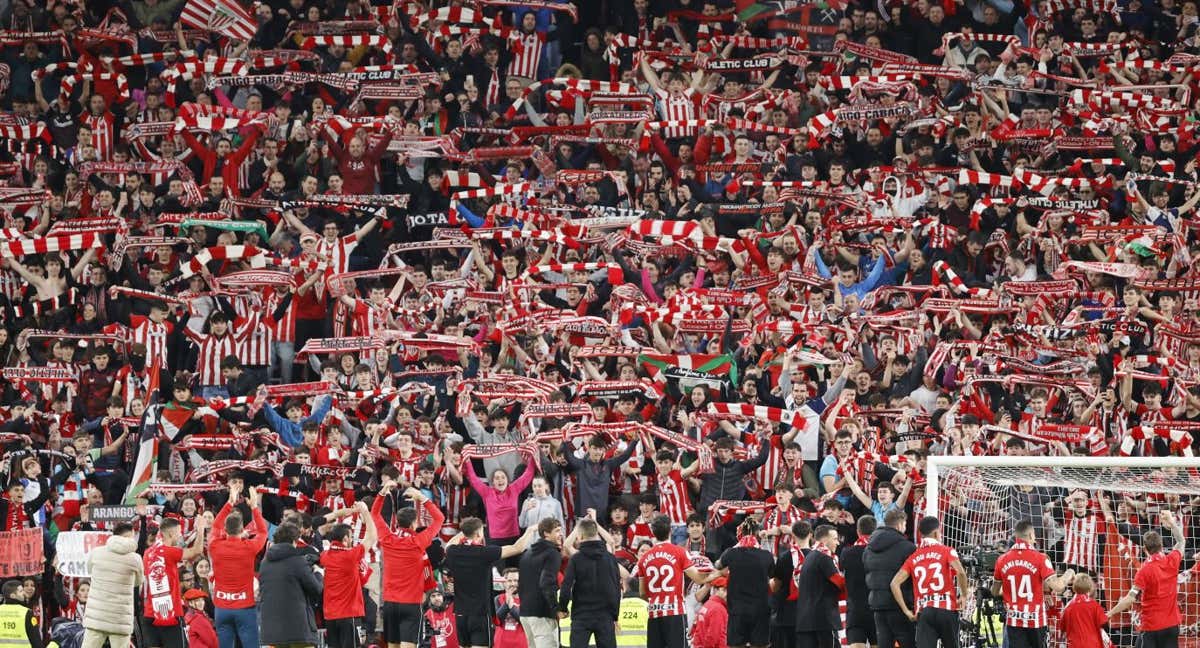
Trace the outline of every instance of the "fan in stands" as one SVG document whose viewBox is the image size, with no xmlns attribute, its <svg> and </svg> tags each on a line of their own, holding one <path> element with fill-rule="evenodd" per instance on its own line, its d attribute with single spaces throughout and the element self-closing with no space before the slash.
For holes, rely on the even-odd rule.
<svg viewBox="0 0 1200 648">
<path fill-rule="evenodd" d="M 941 646 L 1200 646 L 1195 441 L 1200 434 L 1199 24 L 1194 1 L 907 2 L 755 0 L 464 0 L 0 2 L 0 549 L 0 644 L 164 647 L 273 645 L 405 648 L 643 646 L 930 648 Z"/>
</svg>

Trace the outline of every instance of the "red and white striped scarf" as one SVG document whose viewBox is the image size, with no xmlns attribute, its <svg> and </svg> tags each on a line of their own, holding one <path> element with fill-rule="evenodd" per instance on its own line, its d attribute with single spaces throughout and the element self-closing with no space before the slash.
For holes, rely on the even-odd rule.
<svg viewBox="0 0 1200 648">
<path fill-rule="evenodd" d="M 731 42 L 735 48 L 744 49 L 767 49 L 772 50 L 789 49 L 803 49 L 807 47 L 807 39 L 802 36 L 797 36 L 774 38 L 768 38 L 734 35 L 719 35 L 713 37 L 710 42 L 718 49 Z"/>
<path fill-rule="evenodd" d="M 52 139 L 50 133 L 44 122 L 40 122 L 33 123 L 20 124 L 4 123 L 0 123 L 0 138 L 6 138 L 24 141 L 37 139 L 48 142 Z"/>
<path fill-rule="evenodd" d="M 93 233 L 84 233 L 61 236 L 51 236 L 34 239 L 25 239 L 13 241 L 0 241 L 0 256 L 15 257 L 52 252 L 62 252 L 98 248 L 101 244 L 100 235 Z"/>
<path fill-rule="evenodd" d="M 173 130 L 179 132 L 186 128 L 197 128 L 207 131 L 218 131 L 238 128 L 251 123 L 262 123 L 273 121 L 273 115 L 267 112 L 259 111 L 252 111 L 222 106 L 208 106 L 190 102 L 182 105 L 179 110 L 179 114 L 174 123 Z"/>
<path fill-rule="evenodd" d="M 498 183 L 491 187 L 484 187 L 451 193 L 448 214 L 450 223 L 454 225 L 466 225 L 458 217 L 457 207 L 460 202 L 464 200 L 502 196 L 516 196 L 533 193 L 536 191 L 532 183 L 526 182 L 516 183 Z"/>
<path fill-rule="evenodd" d="M 202 60 L 192 59 L 179 63 L 174 66 L 163 71 L 160 75 L 165 87 L 164 102 L 168 107 L 176 107 L 175 92 L 176 85 L 180 81 L 187 81 L 201 75 L 230 76 L 246 76 L 249 71 L 249 67 L 244 60 L 221 57 L 213 57 Z"/>
<path fill-rule="evenodd" d="M 633 84 L 561 77 L 557 77 L 533 82 L 524 89 L 521 95 L 506 112 L 506 119 L 511 120 L 522 110 L 529 96 L 543 86 L 553 85 L 566 87 L 584 94 L 586 96 L 594 92 L 603 92 L 627 94 L 638 92 L 638 88 Z"/>
<path fill-rule="evenodd" d="M 300 46 L 307 51 L 319 46 L 325 47 L 334 46 L 340 46 L 348 48 L 356 48 L 362 46 L 378 48 L 389 55 L 393 48 L 390 40 L 386 35 L 370 34 L 351 34 L 349 35 L 316 35 L 308 37 Z"/>
<path fill-rule="evenodd" d="M 216 246 L 203 249 L 184 265 L 179 268 L 179 279 L 187 279 L 194 275 L 205 271 L 207 264 L 216 261 L 230 261 L 245 260 L 254 268 L 262 268 L 267 265 L 266 252 L 254 246 L 238 245 L 231 246 Z"/>
<path fill-rule="evenodd" d="M 835 91 L 852 90 L 859 84 L 868 83 L 883 84 L 918 80 L 921 76 L 913 71 L 893 74 L 852 76 L 838 75 L 820 78 L 820 83 L 826 89 Z"/>
<path fill-rule="evenodd" d="M 935 275 L 944 275 L 954 291 L 960 294 L 976 296 L 983 296 L 988 295 L 992 292 L 986 288 L 970 287 L 966 286 L 965 282 L 957 275 L 945 261 L 939 260 L 932 263 L 932 269 Z"/>
<path fill-rule="evenodd" d="M 773 407 L 743 403 L 709 403 L 707 413 L 718 416 L 756 419 L 778 424 L 786 424 L 795 429 L 803 429 L 805 425 L 804 416 L 799 413 Z"/>
<path fill-rule="evenodd" d="M 1186 108 L 1174 100 L 1142 92 L 1115 90 L 1104 90 L 1080 88 L 1073 91 L 1070 96 L 1071 102 L 1076 105 L 1091 105 L 1098 109 L 1109 108 L 1119 106 L 1129 109 L 1152 108 L 1166 112 L 1185 112 Z"/>
<path fill-rule="evenodd" d="M 78 82 L 83 79 L 87 79 L 93 82 L 100 82 L 113 81 L 117 89 L 117 101 L 123 103 L 129 99 L 130 89 L 128 79 L 124 74 L 108 72 L 91 71 L 89 72 L 78 72 L 73 75 L 65 76 L 62 80 L 60 86 L 60 100 L 68 101 Z"/>
<path fill-rule="evenodd" d="M 975 32 L 951 32 L 943 34 L 941 46 L 938 50 L 935 50 L 935 55 L 944 56 L 951 43 L 962 39 L 969 40 L 973 42 L 980 42 L 1007 43 L 1012 46 L 1017 47 L 1021 46 L 1020 40 L 1017 36 L 1010 34 L 994 34 Z"/>
<path fill-rule="evenodd" d="M 1194 456 L 1191 448 L 1192 437 L 1189 431 L 1166 427 L 1141 425 L 1130 428 L 1121 442 L 1120 453 L 1123 457 L 1131 455 L 1138 442 L 1156 438 L 1160 438 L 1168 440 L 1173 448 L 1177 448 L 1186 456 Z"/>
</svg>

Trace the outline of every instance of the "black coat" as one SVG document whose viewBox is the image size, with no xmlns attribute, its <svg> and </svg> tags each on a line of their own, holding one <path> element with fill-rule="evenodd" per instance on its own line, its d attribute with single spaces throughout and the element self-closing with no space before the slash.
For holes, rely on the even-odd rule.
<svg viewBox="0 0 1200 648">
<path fill-rule="evenodd" d="M 260 569 L 259 580 L 260 586 L 261 642 L 266 645 L 294 644 L 317 644 L 318 636 L 314 606 L 321 602 L 322 584 L 314 573 L 304 555 L 306 551 L 289 544 L 273 544 L 268 548 Z"/>
<path fill-rule="evenodd" d="M 732 460 L 725 462 L 713 460 L 714 472 L 705 476 L 702 483 L 698 511 L 706 511 L 715 502 L 719 500 L 741 500 L 746 498 L 746 487 L 744 481 L 745 476 L 753 472 L 766 463 L 769 457 L 770 452 L 761 452 L 756 456 L 748 460 Z"/>
<path fill-rule="evenodd" d="M 562 559 L 559 549 L 549 542 L 540 540 L 533 543 L 528 550 L 521 556 L 519 564 L 519 587 L 520 615 L 527 617 L 554 618 L 558 609 L 558 575 Z"/>
<path fill-rule="evenodd" d="M 621 595 L 619 568 L 615 557 L 607 549 L 603 540 L 582 541 L 578 552 L 571 557 L 566 570 L 559 597 L 559 611 L 566 611 L 570 602 L 574 601 L 571 611 L 572 619 L 610 620 L 615 622 L 618 618 Z"/>
<path fill-rule="evenodd" d="M 898 531 L 889 527 L 881 527 L 872 534 L 863 555 L 863 561 L 866 572 L 866 583 L 869 591 L 868 601 L 872 611 L 891 610 L 899 610 L 890 588 L 891 581 L 907 559 L 916 549 L 915 544 Z M 911 579 L 903 585 L 902 590 L 907 603 L 912 607 Z"/>
</svg>

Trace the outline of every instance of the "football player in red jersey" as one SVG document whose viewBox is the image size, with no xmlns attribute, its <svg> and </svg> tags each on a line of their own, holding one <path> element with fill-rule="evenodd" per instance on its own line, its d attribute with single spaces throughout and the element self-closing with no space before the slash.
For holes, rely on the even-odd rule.
<svg viewBox="0 0 1200 648">
<path fill-rule="evenodd" d="M 959 648 L 959 601 L 964 600 L 968 593 L 967 576 L 956 551 L 941 542 L 941 523 L 936 517 L 926 516 L 920 522 L 918 528 L 922 539 L 918 547 L 892 579 L 891 590 L 902 612 L 916 623 L 916 648 L 936 648 L 940 638 L 942 648 Z M 914 597 L 918 611 L 914 614 L 904 599 L 901 587 L 911 577 L 914 582 Z"/>
<path fill-rule="evenodd" d="M 1056 594 L 1061 593 L 1074 577 L 1074 571 L 1069 569 L 1060 576 L 1056 575 L 1052 564 L 1047 556 L 1035 548 L 1036 530 L 1031 522 L 1023 520 L 1016 525 L 1014 543 L 1010 550 L 1001 556 L 995 566 L 992 593 L 1003 598 L 1006 613 L 1005 628 L 1006 638 L 1005 645 L 1011 648 L 1042 648 L 1046 647 L 1047 619 L 1044 594 L 1047 587 Z"/>
<path fill-rule="evenodd" d="M 690 565 L 692 561 L 686 549 L 670 542 L 671 520 L 667 515 L 659 514 L 652 519 L 649 526 L 655 540 L 655 545 L 640 557 L 637 567 L 641 596 L 648 602 L 649 622 L 647 628 L 647 648 L 687 648 L 687 622 L 684 605 L 685 589 L 683 579 L 684 574 L 697 583 L 706 583 L 706 575 Z"/>
</svg>

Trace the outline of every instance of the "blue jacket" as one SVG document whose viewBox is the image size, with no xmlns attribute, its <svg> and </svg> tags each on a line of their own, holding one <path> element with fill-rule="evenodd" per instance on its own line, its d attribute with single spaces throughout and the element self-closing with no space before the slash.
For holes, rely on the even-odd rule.
<svg viewBox="0 0 1200 648">
<path fill-rule="evenodd" d="M 864 280 L 849 287 L 843 286 L 838 282 L 837 286 L 842 294 L 855 293 L 861 300 L 881 284 L 884 277 L 884 272 L 886 265 L 886 259 L 882 254 L 875 263 L 871 271 Z M 814 258 L 818 272 L 824 279 L 832 279 L 833 275 L 819 254 L 815 254 Z"/>
<path fill-rule="evenodd" d="M 312 413 L 298 423 L 293 422 L 278 413 L 273 406 L 268 405 L 263 408 L 263 412 L 271 428 L 278 433 L 283 441 L 293 448 L 301 445 L 303 440 L 302 427 L 305 423 L 312 422 L 320 423 L 326 416 L 331 409 L 333 396 L 327 395 L 318 399 Z"/>
</svg>

